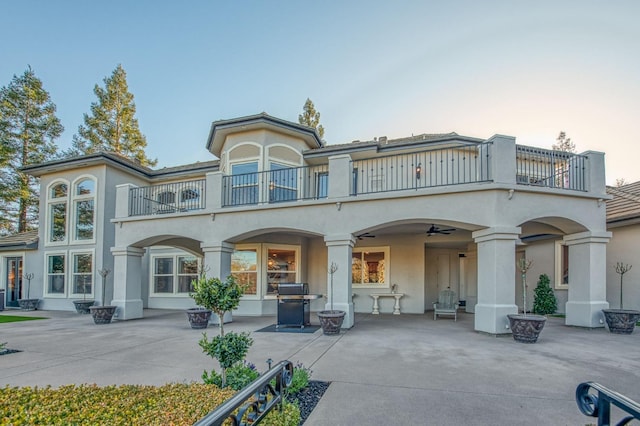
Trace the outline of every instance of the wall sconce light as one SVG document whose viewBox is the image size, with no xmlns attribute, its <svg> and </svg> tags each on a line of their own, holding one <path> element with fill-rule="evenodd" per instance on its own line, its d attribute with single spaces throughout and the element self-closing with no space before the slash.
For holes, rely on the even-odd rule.
<svg viewBox="0 0 640 426">
<path fill-rule="evenodd" d="M 336 202 L 336 206 L 338 211 L 340 211 L 342 206 L 342 203 L 340 202 Z"/>
<path fill-rule="evenodd" d="M 210 217 L 211 215 L 211 220 L 214 221 L 215 221 L 215 213 L 211 213 Z"/>
<path fill-rule="evenodd" d="M 416 168 L 416 179 L 420 179 L 421 175 L 421 163 L 419 163 Z"/>
<path fill-rule="evenodd" d="M 510 189 L 508 193 L 508 198 L 510 201 L 513 197 L 515 191 L 514 189 Z"/>
<path fill-rule="evenodd" d="M 603 204 L 604 200 L 601 198 L 597 200 L 597 204 L 599 208 L 602 204 Z"/>
</svg>

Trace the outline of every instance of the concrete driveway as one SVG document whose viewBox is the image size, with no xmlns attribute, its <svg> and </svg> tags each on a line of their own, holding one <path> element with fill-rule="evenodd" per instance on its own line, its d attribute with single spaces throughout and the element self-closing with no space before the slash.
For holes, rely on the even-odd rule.
<svg viewBox="0 0 640 426">
<path fill-rule="evenodd" d="M 444 318 L 434 321 L 431 315 L 356 315 L 355 327 L 336 336 L 324 336 L 320 330 L 314 333 L 258 333 L 254 331 L 275 322 L 275 317 L 234 317 L 234 322 L 226 325 L 226 330 L 251 331 L 254 342 L 247 359 L 266 371 L 266 359 L 299 361 L 313 370 L 312 379 L 333 382 L 306 424 L 311 425 L 460 425 L 582 425 L 596 422 L 578 412 L 574 394 L 577 384 L 586 381 L 597 382 L 640 402 L 640 384 L 639 330 L 628 336 L 610 334 L 606 329 L 584 329 L 564 326 L 562 318 L 549 318 L 538 342 L 532 345 L 516 343 L 510 336 L 494 337 L 473 331 L 473 315 L 460 313 L 457 322 Z M 107 384 L 156 384 L 198 381 L 204 369 L 218 368 L 217 363 L 202 353 L 198 344 L 203 332 L 190 329 L 184 311 L 145 310 L 145 319 L 94 325 L 91 317 L 68 312 L 37 311 L 33 312 L 5 311 L 0 313 L 50 317 L 46 320 L 0 324 L 0 341 L 23 352 L 0 356 L 0 385 L 35 386 L 88 383 Z M 218 330 L 211 326 L 206 332 L 214 335 Z"/>
</svg>

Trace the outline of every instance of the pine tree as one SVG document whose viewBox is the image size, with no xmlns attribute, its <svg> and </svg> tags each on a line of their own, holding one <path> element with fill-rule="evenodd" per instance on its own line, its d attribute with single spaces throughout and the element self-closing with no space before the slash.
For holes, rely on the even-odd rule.
<svg viewBox="0 0 640 426">
<path fill-rule="evenodd" d="M 308 97 L 303 107 L 303 113 L 298 116 L 299 123 L 316 129 L 320 137 L 323 138 L 324 134 L 324 130 L 323 126 L 319 124 L 320 118 L 320 113 L 316 111 L 313 103 Z"/>
<path fill-rule="evenodd" d="M 566 137 L 566 133 L 562 130 L 556 140 L 558 142 L 551 147 L 555 150 L 572 153 L 576 152 L 575 144 L 571 140 L 571 138 Z"/>
<path fill-rule="evenodd" d="M 20 76 L 15 75 L 9 85 L 0 90 L 0 233 L 24 232 L 37 225 L 39 196 L 36 179 L 21 172 L 21 168 L 28 165 L 42 163 L 55 157 L 58 149 L 54 141 L 61 135 L 64 129 L 60 121 L 55 114 L 56 106 L 51 100 L 48 92 L 44 90 L 42 81 L 36 77 L 34 71 L 30 67 Z"/>
<path fill-rule="evenodd" d="M 534 300 L 533 311 L 535 314 L 546 315 L 555 313 L 557 309 L 557 301 L 554 293 L 550 286 L 550 280 L 547 274 L 541 274 L 539 278 L 537 285 L 534 291 Z"/>
<path fill-rule="evenodd" d="M 79 125 L 78 134 L 73 136 L 72 148 L 65 154 L 69 155 L 82 155 L 102 151 L 114 152 L 136 161 L 145 166 L 155 166 L 158 161 L 147 158 L 145 151 L 147 144 L 146 139 L 139 129 L 138 120 L 134 117 L 136 110 L 133 94 L 129 92 L 126 77 L 126 73 L 120 63 L 113 72 L 111 76 L 104 79 L 105 88 L 103 88 L 96 84 L 94 91 L 98 101 L 91 104 L 91 115 L 84 114 L 84 125 Z"/>
</svg>

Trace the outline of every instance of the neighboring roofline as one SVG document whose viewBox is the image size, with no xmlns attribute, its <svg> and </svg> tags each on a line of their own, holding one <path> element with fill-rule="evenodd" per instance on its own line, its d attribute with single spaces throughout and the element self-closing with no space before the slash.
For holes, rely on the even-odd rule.
<svg viewBox="0 0 640 426">
<path fill-rule="evenodd" d="M 173 175 L 178 175 L 190 173 L 201 170 L 212 169 L 217 170 L 219 166 L 219 160 L 193 163 L 181 166 L 167 167 L 157 170 L 153 170 L 138 164 L 123 156 L 110 152 L 98 152 L 81 156 L 64 158 L 24 167 L 20 170 L 37 178 L 45 174 L 83 167 L 107 164 L 150 180 Z"/>
<path fill-rule="evenodd" d="M 230 119 L 214 121 L 211 126 L 206 146 L 208 151 L 219 157 L 219 152 L 227 135 L 234 133 L 234 129 L 241 128 L 241 130 L 255 128 L 259 128 L 263 125 L 269 127 L 271 127 L 284 133 L 301 137 L 311 146 L 319 148 L 324 145 L 316 129 L 300 124 L 292 122 L 271 116 L 263 112 L 263 113 L 247 116 Z"/>
<path fill-rule="evenodd" d="M 0 252 L 15 251 L 34 250 L 38 250 L 38 245 L 39 239 L 37 230 L 33 230 L 22 233 L 0 238 Z M 3 239 L 19 238 L 20 236 L 27 237 L 23 240 L 12 241 L 6 242 L 2 242 Z"/>
<path fill-rule="evenodd" d="M 376 141 L 354 142 L 346 144 L 332 145 L 327 145 L 321 148 L 313 150 L 308 150 L 303 152 L 304 158 L 311 158 L 331 155 L 342 154 L 373 150 L 377 152 L 381 152 L 399 150 L 410 148 L 431 147 L 448 143 L 453 141 L 465 144 L 475 145 L 486 142 L 486 140 L 477 138 L 462 136 L 450 133 L 451 134 L 444 134 L 440 137 L 422 140 L 411 140 L 411 138 L 402 138 L 387 141 L 387 142 Z M 406 143 L 401 141 L 406 139 Z"/>
</svg>

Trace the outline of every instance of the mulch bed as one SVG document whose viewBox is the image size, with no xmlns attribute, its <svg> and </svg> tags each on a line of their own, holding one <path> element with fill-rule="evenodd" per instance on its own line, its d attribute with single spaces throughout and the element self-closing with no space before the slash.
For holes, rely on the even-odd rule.
<svg viewBox="0 0 640 426">
<path fill-rule="evenodd" d="M 301 420 L 300 425 L 304 424 L 304 423 L 320 400 L 330 384 L 329 382 L 310 380 L 308 387 L 297 393 L 292 395 L 288 395 L 287 398 L 290 402 L 298 402 L 301 414 Z"/>
</svg>

